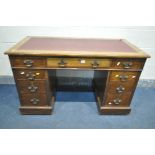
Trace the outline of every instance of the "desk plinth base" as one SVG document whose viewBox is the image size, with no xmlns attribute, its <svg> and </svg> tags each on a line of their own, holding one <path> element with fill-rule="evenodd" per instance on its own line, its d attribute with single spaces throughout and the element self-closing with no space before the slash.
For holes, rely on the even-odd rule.
<svg viewBox="0 0 155 155">
<path fill-rule="evenodd" d="M 20 110 L 21 114 L 26 115 L 47 115 L 51 114 L 52 110 L 52 107 L 48 106 L 49 107 L 35 107 L 24 106 L 20 107 Z"/>
<path fill-rule="evenodd" d="M 55 97 L 52 97 L 50 103 L 50 105 L 48 106 L 36 106 L 38 107 L 34 106 L 21 106 L 19 109 L 21 113 L 21 114 L 26 115 L 48 115 L 52 114 L 53 108 L 54 110 Z"/>
<path fill-rule="evenodd" d="M 100 114 L 102 115 L 106 114 L 107 115 L 125 115 L 130 113 L 131 109 L 130 107 L 102 107 L 98 108 Z"/>
</svg>

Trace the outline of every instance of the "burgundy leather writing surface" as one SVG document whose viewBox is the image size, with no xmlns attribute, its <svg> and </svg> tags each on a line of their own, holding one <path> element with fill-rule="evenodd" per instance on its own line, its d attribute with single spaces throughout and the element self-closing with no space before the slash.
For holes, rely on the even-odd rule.
<svg viewBox="0 0 155 155">
<path fill-rule="evenodd" d="M 84 39 L 58 38 L 30 38 L 28 41 L 18 48 L 18 50 L 43 50 L 64 51 L 103 51 L 120 52 L 135 52 L 135 50 L 120 40 L 112 40 L 94 39 Z"/>
</svg>

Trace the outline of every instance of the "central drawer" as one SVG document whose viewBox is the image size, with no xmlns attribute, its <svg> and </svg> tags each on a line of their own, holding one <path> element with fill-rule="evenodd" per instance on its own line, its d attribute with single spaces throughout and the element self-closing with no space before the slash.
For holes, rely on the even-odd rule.
<svg viewBox="0 0 155 155">
<path fill-rule="evenodd" d="M 111 66 L 111 60 L 109 59 L 101 59 L 85 58 L 47 58 L 47 67 L 56 68 L 94 68 L 92 69 L 101 68 L 106 68 Z"/>
</svg>

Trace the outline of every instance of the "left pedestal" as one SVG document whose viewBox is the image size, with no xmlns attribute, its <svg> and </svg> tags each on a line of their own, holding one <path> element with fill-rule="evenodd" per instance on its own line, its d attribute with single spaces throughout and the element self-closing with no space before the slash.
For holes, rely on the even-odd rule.
<svg viewBox="0 0 155 155">
<path fill-rule="evenodd" d="M 35 59 L 28 58 L 24 58 L 20 59 L 17 57 L 11 57 L 10 59 L 12 67 L 13 67 L 13 72 L 17 88 L 20 101 L 20 110 L 21 114 L 41 114 L 39 115 L 47 114 L 51 114 L 51 113 L 53 109 L 55 97 L 54 89 L 52 90 L 54 83 L 54 81 L 50 81 L 49 79 L 48 70 L 44 69 L 39 69 L 39 67 L 34 67 L 36 61 L 35 60 Z M 45 60 L 39 60 L 43 63 L 41 64 L 45 64 L 42 62 Z M 27 61 L 28 63 L 23 63 Z M 41 66 L 40 68 L 43 67 L 45 66 Z M 29 62 L 33 62 L 32 64 Z"/>
</svg>

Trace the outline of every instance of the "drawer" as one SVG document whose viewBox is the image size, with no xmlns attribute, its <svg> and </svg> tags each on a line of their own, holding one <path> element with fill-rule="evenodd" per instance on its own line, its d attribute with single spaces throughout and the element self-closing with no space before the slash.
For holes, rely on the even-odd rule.
<svg viewBox="0 0 155 155">
<path fill-rule="evenodd" d="M 16 56 L 18 57 L 10 56 L 10 60 L 12 67 L 24 67 L 28 68 L 35 67 L 45 67 L 46 65 L 46 59 L 41 57 L 20 57 Z"/>
<path fill-rule="evenodd" d="M 48 58 L 47 61 L 47 66 L 53 68 L 51 67 L 56 68 L 72 68 L 70 67 L 75 68 L 73 67 L 78 68 L 94 68 L 92 69 L 101 68 L 106 68 L 111 66 L 111 62 L 113 62 L 109 59 L 99 59 L 83 58 Z"/>
<path fill-rule="evenodd" d="M 15 78 L 18 79 L 34 80 L 39 79 L 45 79 L 47 77 L 46 73 L 47 75 L 46 71 L 42 70 L 30 70 L 16 69 L 17 70 L 13 70 Z"/>
<path fill-rule="evenodd" d="M 47 90 L 47 82 L 44 80 L 31 81 L 23 80 L 17 80 L 17 85 L 20 93 L 45 93 Z"/>
<path fill-rule="evenodd" d="M 142 69 L 144 65 L 145 60 L 143 59 L 116 59 L 118 60 L 114 61 L 113 67 L 119 69 Z"/>
<path fill-rule="evenodd" d="M 108 93 L 105 104 L 107 105 L 105 106 L 112 106 L 114 107 L 119 106 L 117 107 L 125 106 L 129 106 L 130 104 L 131 99 L 132 95 L 132 93 L 131 92 L 127 92 L 124 94 L 120 94 L 112 93 Z"/>
<path fill-rule="evenodd" d="M 139 79 L 140 73 L 141 72 L 129 72 L 123 71 L 125 72 L 121 71 L 123 72 L 117 71 L 112 71 L 110 75 L 110 80 L 113 81 L 120 81 L 124 83 L 125 82 L 130 83 L 134 82 L 138 77 Z"/>
<path fill-rule="evenodd" d="M 108 92 L 111 93 L 115 93 L 119 94 L 123 93 L 123 94 L 127 92 L 132 92 L 133 91 L 135 87 L 137 82 L 136 83 L 136 79 L 135 81 L 129 82 L 114 81 L 110 81 L 108 88 Z"/>
<path fill-rule="evenodd" d="M 21 105 L 26 106 L 48 106 L 48 102 L 47 95 L 45 94 L 22 94 L 20 95 Z"/>
</svg>

